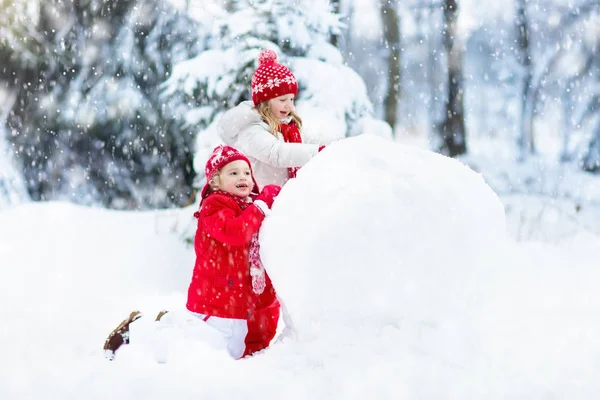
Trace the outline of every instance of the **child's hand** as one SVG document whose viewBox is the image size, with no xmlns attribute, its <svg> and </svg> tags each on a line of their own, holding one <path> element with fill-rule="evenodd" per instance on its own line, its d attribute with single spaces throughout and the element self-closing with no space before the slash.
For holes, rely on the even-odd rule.
<svg viewBox="0 0 600 400">
<path fill-rule="evenodd" d="M 261 192 L 257 197 L 256 200 L 260 200 L 267 204 L 267 205 L 270 209 L 272 205 L 275 198 L 279 193 L 281 189 L 281 187 L 276 185 L 266 185 Z"/>
</svg>

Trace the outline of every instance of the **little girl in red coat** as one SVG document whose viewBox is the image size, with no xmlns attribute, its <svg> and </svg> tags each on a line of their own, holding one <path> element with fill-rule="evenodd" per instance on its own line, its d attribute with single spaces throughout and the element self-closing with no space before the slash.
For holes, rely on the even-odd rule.
<svg viewBox="0 0 600 400">
<path fill-rule="evenodd" d="M 228 339 L 228 350 L 234 358 L 244 357 L 267 347 L 275 335 L 280 311 L 280 307 L 275 291 L 259 257 L 258 231 L 265 216 L 269 211 L 275 197 L 281 188 L 275 185 L 267 185 L 260 193 L 247 158 L 231 146 L 217 146 L 206 165 L 207 183 L 201 193 L 202 198 L 199 211 L 195 213 L 198 223 L 194 244 L 196 255 L 196 260 L 192 278 L 188 291 L 187 309 L 224 333 Z"/>
<path fill-rule="evenodd" d="M 280 306 L 270 279 L 263 267 L 259 256 L 258 231 L 275 198 L 281 189 L 277 185 L 268 185 L 260 192 L 253 175 L 249 159 L 231 146 L 217 146 L 205 166 L 207 182 L 201 193 L 200 210 L 193 215 L 199 219 L 194 243 L 196 260 L 191 281 L 188 290 L 187 311 L 161 311 L 156 318 L 156 332 L 175 326 L 182 327 L 185 333 L 193 332 L 200 324 L 208 324 L 220 332 L 225 341 L 228 352 L 235 359 L 243 358 L 267 347 L 275 335 L 280 312 Z M 129 343 L 129 325 L 141 317 L 140 311 L 135 311 L 112 332 L 105 342 L 105 356 L 112 360 L 117 349 L 123 344 Z M 158 355 L 155 347 L 155 355 L 158 361 L 164 362 L 164 355 Z M 160 347 L 169 347 L 161 339 Z"/>
</svg>

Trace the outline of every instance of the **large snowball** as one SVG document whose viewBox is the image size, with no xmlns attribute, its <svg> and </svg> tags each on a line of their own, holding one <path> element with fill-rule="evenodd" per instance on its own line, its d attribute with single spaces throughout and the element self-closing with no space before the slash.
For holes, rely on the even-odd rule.
<svg viewBox="0 0 600 400">
<path fill-rule="evenodd" d="M 298 176 L 283 188 L 261 230 L 261 255 L 278 293 L 286 307 L 298 337 L 314 339 L 328 331 L 341 329 L 350 332 L 358 328 L 377 329 L 383 322 L 393 324 L 411 320 L 437 329 L 467 322 L 477 304 L 482 281 L 501 253 L 505 230 L 503 205 L 481 176 L 459 162 L 435 153 L 393 143 L 377 136 L 364 135 L 334 142 L 300 170 Z"/>
</svg>

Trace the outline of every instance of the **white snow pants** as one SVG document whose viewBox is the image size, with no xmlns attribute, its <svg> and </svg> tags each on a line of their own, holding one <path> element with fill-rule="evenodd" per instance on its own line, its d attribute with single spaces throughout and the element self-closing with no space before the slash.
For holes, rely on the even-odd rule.
<svg viewBox="0 0 600 400">
<path fill-rule="evenodd" d="M 171 348 L 175 342 L 181 339 L 200 341 L 216 349 L 226 349 L 230 356 L 235 359 L 240 359 L 245 350 L 245 339 L 248 331 L 247 320 L 222 318 L 195 313 L 185 310 L 171 310 L 158 321 L 154 321 L 149 315 L 145 316 L 131 325 L 131 340 L 132 344 L 143 336 L 152 339 L 148 345 L 152 347 L 156 361 L 160 363 L 167 362 Z"/>
</svg>

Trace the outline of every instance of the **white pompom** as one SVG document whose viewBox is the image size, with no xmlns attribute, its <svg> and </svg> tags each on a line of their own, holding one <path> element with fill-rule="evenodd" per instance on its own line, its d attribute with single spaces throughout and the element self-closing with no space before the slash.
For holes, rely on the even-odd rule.
<svg viewBox="0 0 600 400">
<path fill-rule="evenodd" d="M 262 65 L 268 63 L 277 62 L 277 56 L 275 52 L 271 50 L 267 49 L 263 49 L 260 53 L 258 58 L 259 64 L 260 65 Z"/>
</svg>

